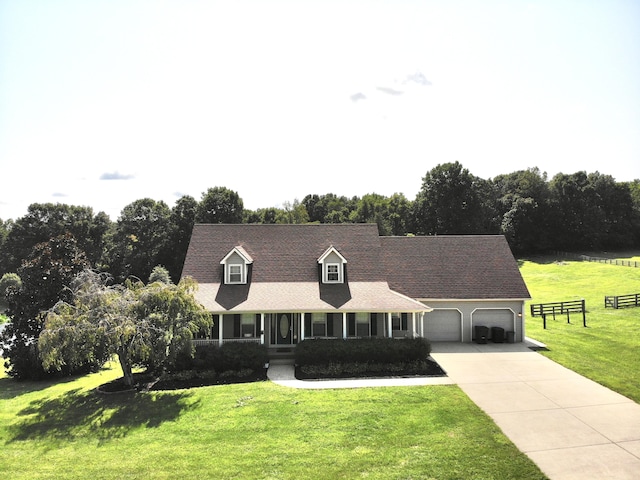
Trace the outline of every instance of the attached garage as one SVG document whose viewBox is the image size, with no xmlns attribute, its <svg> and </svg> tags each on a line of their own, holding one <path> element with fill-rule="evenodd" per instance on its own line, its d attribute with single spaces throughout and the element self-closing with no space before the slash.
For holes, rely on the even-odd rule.
<svg viewBox="0 0 640 480">
<path fill-rule="evenodd" d="M 456 309 L 435 309 L 425 315 L 424 324 L 424 336 L 431 341 L 447 341 L 458 342 L 462 341 L 462 315 L 460 311 Z"/>
<path fill-rule="evenodd" d="M 490 331 L 494 327 L 501 327 L 505 332 L 514 331 L 514 312 L 510 309 L 502 309 L 496 308 L 494 309 L 478 309 L 472 312 L 472 326 L 484 326 L 489 327 Z"/>
</svg>

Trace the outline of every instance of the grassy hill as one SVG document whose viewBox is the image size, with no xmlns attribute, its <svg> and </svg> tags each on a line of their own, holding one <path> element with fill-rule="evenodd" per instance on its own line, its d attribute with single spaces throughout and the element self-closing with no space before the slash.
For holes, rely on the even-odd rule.
<svg viewBox="0 0 640 480">
<path fill-rule="evenodd" d="M 547 318 L 547 329 L 543 330 L 541 318 L 526 317 L 526 335 L 547 344 L 548 351 L 540 353 L 640 403 L 640 312 L 640 308 L 613 309 L 604 307 L 604 296 L 609 295 L 620 295 L 640 293 L 640 268 L 636 268 L 576 261 L 555 261 L 545 258 L 535 258 L 521 262 L 521 270 L 531 294 L 533 303 L 552 302 L 585 298 L 587 310 L 587 328 L 583 328 L 581 314 L 571 315 L 571 323 L 567 324 L 566 316 L 560 316 L 554 321 Z M 626 259 L 640 260 L 637 256 L 627 255 Z"/>
</svg>

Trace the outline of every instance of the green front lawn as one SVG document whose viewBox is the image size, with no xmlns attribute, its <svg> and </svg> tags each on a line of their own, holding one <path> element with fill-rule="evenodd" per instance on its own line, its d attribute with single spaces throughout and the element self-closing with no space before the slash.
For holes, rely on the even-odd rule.
<svg viewBox="0 0 640 480">
<path fill-rule="evenodd" d="M 36 383 L 0 378 L 0 471 L 10 479 L 61 478 L 145 478 L 347 479 L 359 478 L 382 479 L 545 479 L 538 468 L 507 439 L 492 421 L 455 386 L 443 386 L 334 390 L 295 390 L 267 382 L 209 387 L 185 390 L 104 396 L 93 392 L 94 387 L 118 376 L 121 372 L 112 369 L 68 381 Z"/>
<path fill-rule="evenodd" d="M 566 316 L 558 316 L 555 321 L 547 317 L 547 330 L 543 329 L 541 318 L 531 318 L 527 306 L 526 335 L 547 344 L 548 350 L 541 354 L 640 403 L 640 308 L 613 309 L 604 307 L 604 295 L 620 295 L 640 293 L 640 268 L 635 268 L 588 262 L 553 262 L 543 259 L 522 262 L 521 271 L 533 298 L 530 303 L 539 303 L 569 300 L 585 299 L 587 310 L 587 328 L 583 327 L 581 314 L 571 314 L 571 323 L 567 324 Z"/>
</svg>

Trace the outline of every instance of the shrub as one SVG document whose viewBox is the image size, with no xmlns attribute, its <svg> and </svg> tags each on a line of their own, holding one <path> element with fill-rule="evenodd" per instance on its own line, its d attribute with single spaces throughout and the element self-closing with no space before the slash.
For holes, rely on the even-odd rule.
<svg viewBox="0 0 640 480">
<path fill-rule="evenodd" d="M 165 267 L 159 265 L 154 267 L 149 277 L 148 284 L 158 282 L 166 284 L 172 284 L 169 272 Z"/>
<path fill-rule="evenodd" d="M 416 361 L 426 360 L 431 351 L 431 346 L 428 340 L 422 338 L 406 339 L 376 338 L 364 338 L 362 339 L 310 339 L 300 342 L 296 348 L 295 355 L 296 364 L 300 366 L 315 365 L 327 365 L 336 363 L 393 364 Z"/>
<path fill-rule="evenodd" d="M 254 343 L 240 343 L 230 342 L 224 344 L 220 347 L 221 361 L 222 365 L 220 371 L 250 369 L 256 371 L 263 369 L 268 360 L 268 353 L 265 345 Z"/>
<path fill-rule="evenodd" d="M 254 343 L 242 343 L 230 342 L 224 344 L 220 347 L 213 345 L 196 346 L 193 358 L 186 352 L 180 354 L 169 370 L 173 371 L 196 370 L 200 371 L 213 369 L 218 372 L 250 370 L 257 371 L 261 370 L 268 361 L 268 355 L 266 346 Z"/>
<path fill-rule="evenodd" d="M 299 367 L 299 372 L 303 375 L 299 378 L 336 378 L 353 376 L 356 377 L 364 375 L 366 376 L 387 375 L 422 375 L 434 373 L 434 366 L 433 362 L 426 360 L 414 360 L 410 361 L 393 363 L 379 363 L 375 362 L 367 363 L 349 363 L 333 362 L 323 365 L 307 365 Z"/>
<path fill-rule="evenodd" d="M 10 287 L 14 288 L 17 292 L 22 286 L 22 281 L 19 276 L 15 273 L 5 273 L 0 279 L 0 303 L 4 303 L 7 289 Z"/>
</svg>

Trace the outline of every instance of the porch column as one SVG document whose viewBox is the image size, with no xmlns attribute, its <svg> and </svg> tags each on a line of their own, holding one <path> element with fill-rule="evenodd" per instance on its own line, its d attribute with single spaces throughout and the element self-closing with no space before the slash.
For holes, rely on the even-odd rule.
<svg viewBox="0 0 640 480">
<path fill-rule="evenodd" d="M 342 338 L 345 339 L 347 338 L 347 314 L 346 312 L 342 312 Z"/>
<path fill-rule="evenodd" d="M 302 313 L 301 315 L 300 330 L 300 341 L 303 341 L 305 338 L 305 313 Z"/>
<path fill-rule="evenodd" d="M 411 338 L 415 338 L 416 336 L 416 321 L 415 323 L 416 317 L 416 312 L 412 312 L 411 323 L 412 321 L 412 333 Z"/>
<path fill-rule="evenodd" d="M 265 322 L 265 314 L 261 312 L 260 317 L 260 344 L 263 345 L 265 344 L 265 336 L 264 332 Z"/>
<path fill-rule="evenodd" d="M 391 312 L 387 312 L 387 320 L 388 336 L 389 338 L 393 338 L 392 321 L 392 314 Z"/>
<path fill-rule="evenodd" d="M 224 314 L 220 314 L 219 317 L 219 327 L 218 325 L 219 333 L 219 345 L 220 347 L 223 343 L 223 328 L 224 318 Z"/>
</svg>

